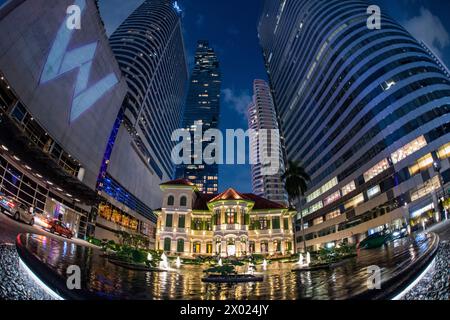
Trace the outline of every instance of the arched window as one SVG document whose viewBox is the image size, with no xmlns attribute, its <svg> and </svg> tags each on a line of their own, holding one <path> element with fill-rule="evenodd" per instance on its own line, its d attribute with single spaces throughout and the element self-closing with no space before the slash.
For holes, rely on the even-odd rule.
<svg viewBox="0 0 450 320">
<path fill-rule="evenodd" d="M 178 239 L 177 244 L 177 252 L 180 253 L 184 252 L 184 240 L 182 239 Z"/>
<path fill-rule="evenodd" d="M 187 200 L 186 196 L 182 196 L 180 199 L 180 206 L 184 206 L 183 207 L 187 205 Z"/>
<path fill-rule="evenodd" d="M 171 239 L 169 238 L 165 238 L 164 241 L 164 251 L 169 252 L 171 251 Z"/>
<path fill-rule="evenodd" d="M 169 206 L 173 206 L 174 204 L 174 196 L 170 195 L 168 198 L 168 201 L 167 202 Z"/>
</svg>

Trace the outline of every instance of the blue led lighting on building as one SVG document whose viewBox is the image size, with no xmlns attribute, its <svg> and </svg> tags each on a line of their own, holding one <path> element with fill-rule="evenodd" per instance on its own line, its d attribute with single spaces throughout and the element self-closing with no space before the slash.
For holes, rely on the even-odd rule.
<svg viewBox="0 0 450 320">
<path fill-rule="evenodd" d="M 150 207 L 149 207 L 130 193 L 124 188 L 116 181 L 108 175 L 107 175 L 99 185 L 99 189 L 100 189 L 107 194 L 124 205 L 140 214 L 144 217 L 155 223 L 157 222 L 157 218 Z"/>
<path fill-rule="evenodd" d="M 40 84 L 44 84 L 61 76 L 71 71 L 78 70 L 78 74 L 75 86 L 71 109 L 70 118 L 71 123 L 76 120 L 85 112 L 93 106 L 104 94 L 115 86 L 118 82 L 117 76 L 113 73 L 111 73 L 101 80 L 88 87 L 92 66 L 98 44 L 96 43 L 90 43 L 79 48 L 67 51 L 76 29 L 68 29 L 65 18 L 59 29 L 43 70 L 41 75 Z M 80 7 L 82 14 L 86 7 L 86 0 L 77 0 L 74 4 Z"/>
</svg>

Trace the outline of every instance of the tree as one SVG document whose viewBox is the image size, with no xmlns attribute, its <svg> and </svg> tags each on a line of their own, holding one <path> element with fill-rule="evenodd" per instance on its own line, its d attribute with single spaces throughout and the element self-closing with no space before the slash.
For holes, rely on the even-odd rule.
<svg viewBox="0 0 450 320">
<path fill-rule="evenodd" d="M 305 194 L 308 188 L 307 183 L 311 180 L 309 175 L 306 172 L 304 168 L 294 161 L 289 161 L 286 171 L 282 174 L 282 180 L 285 181 L 285 188 L 288 194 L 291 203 L 298 213 L 297 203 L 298 205 L 301 199 Z M 303 214 L 300 210 L 301 224 L 301 228 L 304 248 L 304 252 L 306 252 L 306 242 L 305 237 L 303 217 Z"/>
</svg>

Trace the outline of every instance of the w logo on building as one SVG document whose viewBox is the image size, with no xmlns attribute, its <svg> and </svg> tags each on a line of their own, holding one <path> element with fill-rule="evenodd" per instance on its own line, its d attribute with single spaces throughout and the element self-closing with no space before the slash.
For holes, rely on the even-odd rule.
<svg viewBox="0 0 450 320">
<path fill-rule="evenodd" d="M 69 46 L 75 32 L 83 32 L 82 30 L 78 31 L 74 28 L 68 28 L 66 21 L 61 24 L 41 75 L 40 83 L 41 85 L 53 80 L 71 71 L 78 72 L 73 95 L 70 116 L 71 123 L 79 118 L 82 114 L 88 110 L 109 90 L 115 86 L 118 82 L 117 76 L 113 73 L 111 73 L 102 79 L 92 85 L 88 86 L 89 81 L 94 58 L 97 50 L 98 43 L 96 42 L 84 45 L 76 49 L 68 51 Z M 74 5 L 79 7 L 82 15 L 86 7 L 86 0 L 76 0 Z"/>
</svg>

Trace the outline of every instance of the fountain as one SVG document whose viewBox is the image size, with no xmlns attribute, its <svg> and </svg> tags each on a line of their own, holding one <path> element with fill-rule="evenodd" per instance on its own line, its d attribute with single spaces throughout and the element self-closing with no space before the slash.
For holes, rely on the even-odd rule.
<svg viewBox="0 0 450 320">
<path fill-rule="evenodd" d="M 299 259 L 297 263 L 299 266 L 303 266 L 304 264 L 304 258 L 302 254 L 303 253 L 299 253 Z"/>
<path fill-rule="evenodd" d="M 177 257 L 176 262 L 176 267 L 179 268 L 181 267 L 181 261 L 180 257 Z"/>
<path fill-rule="evenodd" d="M 148 253 L 147 258 L 148 261 L 152 261 L 153 259 L 153 257 L 151 253 Z"/>
<path fill-rule="evenodd" d="M 306 257 L 306 265 L 309 266 L 311 262 L 311 259 L 310 254 L 311 253 L 307 252 Z"/>
<path fill-rule="evenodd" d="M 218 262 L 218 264 L 221 268 L 223 265 L 223 263 L 221 257 Z"/>
<path fill-rule="evenodd" d="M 159 268 L 162 269 L 166 270 L 169 269 L 169 266 L 167 257 L 164 252 L 161 256 L 161 260 L 159 264 Z"/>
<path fill-rule="evenodd" d="M 247 274 L 252 275 L 253 275 L 255 270 L 255 266 L 250 260 L 248 267 Z"/>
<path fill-rule="evenodd" d="M 267 261 L 265 258 L 262 265 L 264 271 L 265 270 L 267 269 Z"/>
</svg>

